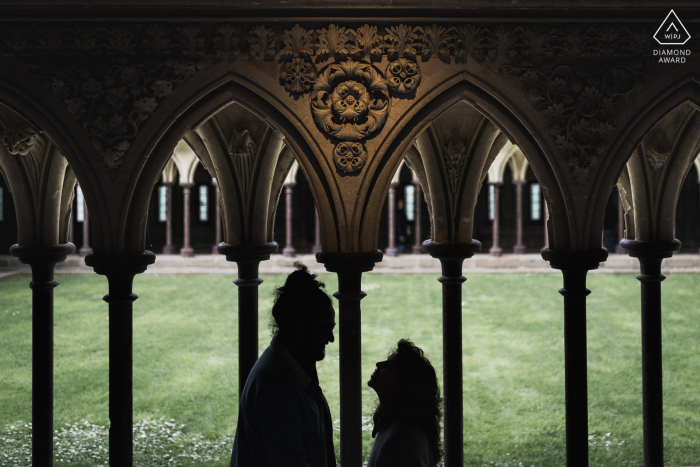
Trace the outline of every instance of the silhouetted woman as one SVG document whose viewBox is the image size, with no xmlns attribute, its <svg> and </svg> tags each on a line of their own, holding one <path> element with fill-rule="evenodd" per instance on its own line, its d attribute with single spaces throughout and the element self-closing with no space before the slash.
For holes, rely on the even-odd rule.
<svg viewBox="0 0 700 467">
<path fill-rule="evenodd" d="M 373 416 L 374 426 L 373 435 L 375 442 L 369 457 L 368 467 L 435 467 L 441 459 L 443 454 L 440 436 L 440 423 L 442 415 L 440 391 L 435 370 L 420 348 L 407 339 L 401 339 L 386 361 L 378 362 L 368 384 L 377 393 L 379 401 Z"/>
</svg>

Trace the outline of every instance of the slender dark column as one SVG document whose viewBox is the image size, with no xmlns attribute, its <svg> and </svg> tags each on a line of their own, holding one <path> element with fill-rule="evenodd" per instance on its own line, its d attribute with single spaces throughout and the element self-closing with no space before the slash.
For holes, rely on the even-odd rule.
<svg viewBox="0 0 700 467">
<path fill-rule="evenodd" d="M 322 250 L 321 240 L 321 236 L 320 221 L 318 211 L 316 207 L 314 207 L 315 213 L 315 240 L 314 244 L 312 248 L 312 253 L 315 254 Z"/>
<path fill-rule="evenodd" d="M 175 254 L 175 249 L 172 239 L 172 195 L 173 187 L 172 183 L 163 183 L 166 188 L 166 243 L 163 249 L 163 254 Z"/>
<path fill-rule="evenodd" d="M 422 193 L 422 189 L 420 183 L 414 181 L 415 192 L 415 199 L 414 204 L 415 208 L 414 225 L 415 225 L 414 230 L 415 232 L 414 237 L 414 244 L 412 250 L 412 254 L 419 254 L 423 253 L 421 238 L 422 237 L 421 228 L 422 217 L 421 215 Z"/>
<path fill-rule="evenodd" d="M 67 255 L 73 253 L 75 245 L 69 243 L 48 247 L 37 246 L 31 247 L 22 247 L 14 244 L 10 249 L 10 253 L 18 258 L 20 262 L 30 265 L 32 272 L 32 280 L 30 284 L 32 291 L 32 453 L 33 465 L 39 467 L 49 467 L 53 465 L 53 375 L 54 311 L 53 290 L 59 283 L 54 280 L 54 270 L 56 263 L 64 261 Z"/>
<path fill-rule="evenodd" d="M 221 204 L 220 189 L 215 179 L 213 179 L 213 183 L 215 186 L 215 243 L 212 249 L 212 253 L 218 253 L 218 245 L 222 242 L 221 235 Z"/>
<path fill-rule="evenodd" d="M 548 225 L 549 215 L 548 208 L 546 200 L 544 202 L 544 231 L 545 239 L 544 244 L 545 244 L 544 248 L 549 250 L 549 244 Z"/>
<path fill-rule="evenodd" d="M 526 249 L 523 243 L 523 206 L 522 197 L 523 187 L 526 182 L 522 180 L 512 182 L 515 184 L 516 194 L 516 244 L 513 249 L 513 253 L 520 254 L 525 253 Z"/>
<path fill-rule="evenodd" d="M 619 241 L 616 247 L 616 253 L 623 253 L 622 242 L 624 238 L 624 232 L 625 228 L 624 219 L 624 208 L 621 197 L 618 200 L 618 237 Z"/>
<path fill-rule="evenodd" d="M 481 243 L 475 240 L 463 243 L 439 243 L 428 240 L 423 243 L 423 250 L 441 261 L 442 274 L 438 279 L 442 284 L 443 318 L 443 382 L 444 424 L 444 467 L 462 467 L 464 462 L 463 443 L 463 389 L 462 342 L 462 283 L 467 280 L 462 274 L 463 261 L 481 249 Z"/>
<path fill-rule="evenodd" d="M 258 357 L 258 287 L 263 281 L 258 276 L 259 262 L 270 259 L 270 254 L 278 251 L 278 244 L 273 242 L 259 245 L 232 245 L 222 242 L 218 247 L 218 253 L 226 255 L 227 261 L 236 262 L 238 267 L 238 279 L 234 281 L 238 288 L 239 380 L 239 394 L 243 389 L 248 376 Z"/>
<path fill-rule="evenodd" d="M 661 263 L 664 258 L 668 258 L 682 246 L 677 239 L 670 241 L 653 241 L 645 242 L 625 239 L 620 243 L 630 256 L 638 258 L 640 263 L 640 274 L 636 276 L 641 284 L 641 311 L 642 357 L 643 413 L 644 467 L 663 467 L 663 403 L 662 380 L 662 326 L 661 303 L 661 282 L 666 278 L 661 273 Z"/>
<path fill-rule="evenodd" d="M 588 271 L 597 268 L 600 262 L 607 258 L 607 251 L 603 249 L 576 251 L 563 251 L 544 248 L 541 256 L 550 263 L 550 267 L 562 270 L 564 287 L 558 291 L 564 298 L 565 385 L 566 435 L 566 453 L 567 467 L 588 467 L 587 366 L 586 307 L 586 298 L 590 292 L 586 287 L 586 276 Z"/>
<path fill-rule="evenodd" d="M 109 436 L 109 465 L 116 467 L 133 467 L 133 302 L 139 297 L 132 293 L 132 285 L 134 276 L 145 271 L 148 265 L 155 262 L 155 254 L 149 250 L 141 253 L 106 254 L 92 253 L 85 258 L 86 265 L 94 268 L 95 273 L 107 276 L 110 292 L 102 298 L 109 304 L 109 417 L 110 421 Z"/>
<path fill-rule="evenodd" d="M 282 252 L 284 256 L 291 257 L 295 256 L 296 252 L 293 246 L 293 208 L 292 204 L 293 200 L 293 189 L 296 183 L 285 183 L 286 207 L 286 245 Z"/>
<path fill-rule="evenodd" d="M 183 185 L 183 211 L 184 233 L 183 246 L 180 250 L 180 255 L 184 257 L 194 257 L 194 252 L 190 240 L 190 212 L 191 208 L 190 203 L 191 185 Z"/>
<path fill-rule="evenodd" d="M 494 205 L 494 218 L 492 222 L 492 246 L 489 251 L 489 254 L 493 256 L 502 256 L 502 250 L 499 245 L 500 243 L 500 230 L 499 215 L 500 183 L 491 183 L 494 189 L 494 197 L 493 201 Z"/>
<path fill-rule="evenodd" d="M 372 270 L 375 263 L 381 261 L 383 254 L 379 251 L 368 253 L 349 254 L 333 253 L 320 253 L 316 255 L 317 261 L 324 264 L 327 270 L 338 274 L 338 291 L 333 295 L 338 301 L 340 389 L 340 464 L 347 467 L 360 467 L 362 463 L 362 412 L 361 393 L 363 385 L 361 370 L 361 313 L 360 300 L 367 295 L 361 291 L 361 273 Z"/>
<path fill-rule="evenodd" d="M 388 246 L 386 250 L 386 256 L 398 256 L 398 250 L 395 243 L 396 238 L 395 225 L 395 193 L 397 184 L 391 182 L 388 192 Z"/>
<path fill-rule="evenodd" d="M 86 202 L 84 202 L 84 208 L 83 231 L 83 243 L 79 251 L 79 256 L 85 256 L 93 251 L 90 246 L 89 239 L 90 233 L 89 222 L 88 207 Z"/>
</svg>

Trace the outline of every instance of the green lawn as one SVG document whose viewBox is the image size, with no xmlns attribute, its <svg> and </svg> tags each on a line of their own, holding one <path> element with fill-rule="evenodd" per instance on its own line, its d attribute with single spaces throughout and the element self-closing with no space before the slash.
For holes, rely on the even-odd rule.
<svg viewBox="0 0 700 467">
<path fill-rule="evenodd" d="M 522 275 L 501 274 L 470 276 L 463 288 L 465 466 L 564 466 L 563 318 L 560 274 Z M 178 464 L 164 460 L 182 453 L 186 465 L 227 466 L 237 413 L 236 288 L 232 277 L 192 275 L 160 276 L 137 276 L 134 288 L 139 297 L 134 306 L 134 417 L 143 421 L 139 443 L 143 466 Z M 641 369 L 639 307 L 639 285 L 632 275 L 595 275 L 589 278 L 588 336 L 591 466 L 642 466 Z M 90 451 L 88 431 L 103 443 L 108 416 L 108 335 L 107 304 L 100 299 L 107 291 L 107 280 L 100 276 L 62 275 L 55 296 L 55 425 L 62 443 L 76 443 Z M 665 430 L 666 466 L 700 465 L 700 276 L 672 275 L 663 283 Z M 441 375 L 442 369 L 441 338 L 441 288 L 434 275 L 366 275 L 363 280 L 368 296 L 362 303 L 363 373 L 368 379 L 375 362 L 383 359 L 399 338 L 409 337 L 422 347 Z M 27 275 L 0 281 L 0 466 L 5 454 L 18 456 L 29 429 L 15 422 L 31 420 L 31 294 Z M 339 415 L 337 345 L 330 345 L 326 360 L 319 364 L 319 376 L 335 420 Z M 268 316 L 272 289 L 283 281 L 283 275 L 267 275 L 260 289 L 260 352 L 269 344 Z M 56 465 L 102 466 L 96 461 L 76 461 L 79 457 L 60 454 Z M 364 387 L 363 396 L 364 415 L 370 415 L 374 401 L 372 390 Z M 323 275 L 330 292 L 337 290 L 334 275 Z M 363 434 L 365 455 L 372 443 L 371 428 Z M 20 460 L 6 465 L 28 465 Z M 84 420 L 96 426 L 84 427 Z"/>
</svg>

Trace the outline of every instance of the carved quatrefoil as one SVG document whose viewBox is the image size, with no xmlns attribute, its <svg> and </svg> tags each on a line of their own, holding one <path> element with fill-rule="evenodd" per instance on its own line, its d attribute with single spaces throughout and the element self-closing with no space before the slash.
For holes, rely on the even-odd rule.
<svg viewBox="0 0 700 467">
<path fill-rule="evenodd" d="M 296 94 L 302 94 L 310 90 L 313 83 L 316 78 L 316 72 L 312 63 L 302 58 L 293 58 L 292 61 L 284 63 L 280 72 L 280 80 L 287 91 Z"/>
<path fill-rule="evenodd" d="M 342 142 L 335 146 L 334 155 L 334 161 L 337 168 L 341 171 L 347 173 L 354 173 L 362 169 L 367 159 L 367 154 L 363 145 L 358 142 Z"/>
<path fill-rule="evenodd" d="M 388 78 L 388 85 L 391 90 L 399 94 L 407 94 L 412 92 L 419 86 L 421 79 L 421 73 L 418 64 L 406 58 L 401 58 L 390 63 L 387 67 L 385 74 Z"/>
<path fill-rule="evenodd" d="M 311 109 L 314 120 L 321 129 L 331 136 L 346 141 L 356 141 L 367 137 L 381 129 L 386 120 L 391 106 L 386 79 L 369 63 L 349 61 L 331 64 L 317 77 L 311 97 Z"/>
</svg>

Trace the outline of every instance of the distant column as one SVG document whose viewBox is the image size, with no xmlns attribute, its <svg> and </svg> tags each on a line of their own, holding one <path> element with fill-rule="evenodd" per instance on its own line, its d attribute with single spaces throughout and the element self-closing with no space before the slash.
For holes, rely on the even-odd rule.
<svg viewBox="0 0 700 467">
<path fill-rule="evenodd" d="M 184 235 L 183 246 L 180 251 L 180 255 L 184 257 L 194 257 L 194 252 L 190 242 L 190 201 L 191 185 L 183 185 L 183 208 L 184 230 Z"/>
<path fill-rule="evenodd" d="M 312 248 L 312 253 L 315 254 L 322 251 L 321 238 L 320 221 L 318 211 L 315 205 L 314 207 L 315 215 L 315 242 Z"/>
<path fill-rule="evenodd" d="M 218 245 L 222 242 L 221 227 L 221 206 L 220 189 L 216 180 L 217 179 L 213 179 L 212 182 L 215 187 L 215 244 L 213 245 L 212 252 L 214 254 L 218 254 Z"/>
<path fill-rule="evenodd" d="M 527 183 L 523 180 L 518 180 L 513 182 L 515 184 L 516 192 L 516 244 L 513 249 L 513 253 L 520 254 L 525 253 L 525 246 L 523 243 L 523 207 L 522 196 L 523 186 Z"/>
<path fill-rule="evenodd" d="M 391 182 L 388 193 L 388 230 L 388 246 L 386 250 L 386 256 L 396 256 L 399 254 L 395 244 L 395 194 L 397 184 Z"/>
<path fill-rule="evenodd" d="M 624 208 L 621 197 L 619 197 L 618 202 L 618 238 L 619 240 L 615 251 L 620 254 L 625 253 L 621 245 L 624 238 Z"/>
<path fill-rule="evenodd" d="M 172 240 L 172 183 L 165 183 L 166 189 L 166 243 L 163 249 L 163 254 L 175 254 L 175 249 Z"/>
<path fill-rule="evenodd" d="M 422 237 L 421 228 L 422 217 L 421 215 L 422 189 L 420 183 L 417 181 L 414 182 L 415 192 L 415 198 L 414 202 L 415 212 L 414 220 L 415 224 L 414 229 L 414 244 L 412 248 L 412 254 L 422 254 L 423 250 L 421 238 Z"/>
<path fill-rule="evenodd" d="M 85 256 L 91 253 L 92 249 L 90 246 L 89 239 L 90 231 L 89 226 L 89 222 L 88 207 L 86 202 L 84 202 L 84 209 L 83 232 L 83 242 L 82 246 L 79 251 L 79 256 Z"/>
<path fill-rule="evenodd" d="M 282 252 L 283 256 L 291 257 L 295 256 L 296 252 L 293 246 L 293 208 L 292 204 L 293 200 L 293 189 L 296 184 L 292 182 L 290 183 L 285 183 L 286 206 L 286 245 Z"/>
<path fill-rule="evenodd" d="M 549 217 L 547 203 L 545 199 L 544 204 L 544 220 L 545 234 L 544 232 L 545 238 L 545 243 L 544 248 L 549 248 L 548 226 L 547 228 Z"/>
<path fill-rule="evenodd" d="M 502 256 L 502 250 L 499 245 L 500 241 L 499 209 L 500 187 L 500 183 L 492 183 L 490 184 L 494 189 L 494 195 L 493 199 L 494 207 L 494 218 L 492 222 L 492 246 L 489 251 L 489 254 L 493 256 Z"/>
</svg>

